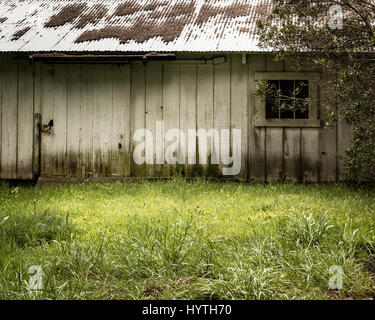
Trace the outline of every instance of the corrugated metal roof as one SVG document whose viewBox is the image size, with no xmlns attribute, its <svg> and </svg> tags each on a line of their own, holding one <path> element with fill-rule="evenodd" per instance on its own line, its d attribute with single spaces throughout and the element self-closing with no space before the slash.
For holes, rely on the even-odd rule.
<svg viewBox="0 0 375 320">
<path fill-rule="evenodd" d="M 167 52 L 249 52 L 260 51 L 257 45 L 257 20 L 268 15 L 270 10 L 270 0 L 144 0 L 138 1 L 94 0 L 1 0 L 0 9 L 0 51 L 25 52 L 74 51 L 131 52 L 147 52 L 152 51 Z"/>
</svg>

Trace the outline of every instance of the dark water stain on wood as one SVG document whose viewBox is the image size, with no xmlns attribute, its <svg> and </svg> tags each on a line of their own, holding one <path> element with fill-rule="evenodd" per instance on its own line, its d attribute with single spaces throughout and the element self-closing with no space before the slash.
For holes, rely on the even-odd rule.
<svg viewBox="0 0 375 320">
<path fill-rule="evenodd" d="M 78 176 L 80 175 L 79 170 L 80 161 L 80 157 L 79 153 L 73 152 L 68 152 L 67 159 L 67 172 L 69 176 Z"/>
<path fill-rule="evenodd" d="M 55 15 L 54 14 L 46 24 L 45 22 L 45 27 L 57 27 L 65 25 L 67 23 L 72 22 L 81 15 L 83 11 L 87 8 L 87 4 L 85 3 L 82 3 L 78 4 L 74 4 L 68 5 L 64 7 L 60 10 L 60 12 Z"/>
<path fill-rule="evenodd" d="M 195 177 L 203 177 L 204 175 L 204 170 L 205 170 L 203 166 L 199 164 L 196 164 L 191 167 L 190 176 L 194 178 Z"/>
<path fill-rule="evenodd" d="M 222 173 L 220 169 L 218 164 L 209 164 L 206 169 L 205 174 L 206 177 L 213 178 L 218 178 L 222 177 Z"/>
</svg>

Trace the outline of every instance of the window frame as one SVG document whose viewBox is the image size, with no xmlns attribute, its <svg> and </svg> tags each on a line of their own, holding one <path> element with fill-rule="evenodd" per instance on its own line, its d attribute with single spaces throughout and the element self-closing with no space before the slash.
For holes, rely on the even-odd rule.
<svg viewBox="0 0 375 320">
<path fill-rule="evenodd" d="M 254 72 L 254 79 L 256 82 L 264 80 L 308 80 L 309 96 L 312 100 L 309 106 L 309 119 L 266 119 L 266 99 L 256 96 L 256 110 L 255 127 L 295 127 L 318 128 L 321 126 L 318 112 L 319 114 L 319 87 L 320 73 L 312 72 Z"/>
</svg>

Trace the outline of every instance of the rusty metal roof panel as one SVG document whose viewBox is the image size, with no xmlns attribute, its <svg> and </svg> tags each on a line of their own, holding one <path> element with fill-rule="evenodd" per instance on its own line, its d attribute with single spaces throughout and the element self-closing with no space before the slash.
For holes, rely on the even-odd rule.
<svg viewBox="0 0 375 320">
<path fill-rule="evenodd" d="M 147 52 L 151 51 L 166 52 L 247 52 L 260 51 L 257 45 L 257 20 L 266 17 L 271 11 L 270 0 L 133 0 L 0 0 L 0 52 L 48 52 L 52 51 L 71 52 Z"/>
</svg>

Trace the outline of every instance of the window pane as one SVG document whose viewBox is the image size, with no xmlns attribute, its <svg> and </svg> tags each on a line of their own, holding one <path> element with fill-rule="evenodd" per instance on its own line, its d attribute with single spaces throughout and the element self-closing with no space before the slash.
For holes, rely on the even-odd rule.
<svg viewBox="0 0 375 320">
<path fill-rule="evenodd" d="M 281 102 L 280 107 L 280 118 L 285 119 L 293 119 L 294 117 L 294 103 L 295 105 L 294 96 L 294 80 L 281 80 L 280 83 Z"/>
<path fill-rule="evenodd" d="M 279 100 L 278 95 L 279 85 L 279 81 L 277 80 L 269 80 L 268 83 L 269 91 L 267 92 L 266 99 L 266 118 L 269 119 L 278 119 L 279 117 Z"/>
<path fill-rule="evenodd" d="M 295 117 L 297 119 L 308 119 L 309 117 L 309 112 L 308 108 L 300 103 L 296 106 Z"/>
<path fill-rule="evenodd" d="M 282 96 L 289 97 L 293 97 L 294 91 L 294 80 L 281 80 L 280 83 L 280 88 Z"/>
<path fill-rule="evenodd" d="M 282 100 L 281 103 L 280 114 L 280 118 L 283 119 L 293 119 L 294 117 L 294 109 L 293 111 L 294 106 L 293 101 L 289 100 Z"/>
<path fill-rule="evenodd" d="M 308 102 L 304 99 L 308 99 L 309 95 L 308 81 L 304 81 L 300 80 L 301 81 L 296 81 L 296 95 L 297 99 L 295 117 L 297 119 L 308 119 L 309 117 Z"/>
<path fill-rule="evenodd" d="M 309 119 L 308 100 L 309 94 L 308 81 L 306 80 L 268 80 L 268 89 L 266 97 L 266 119 Z"/>
</svg>

